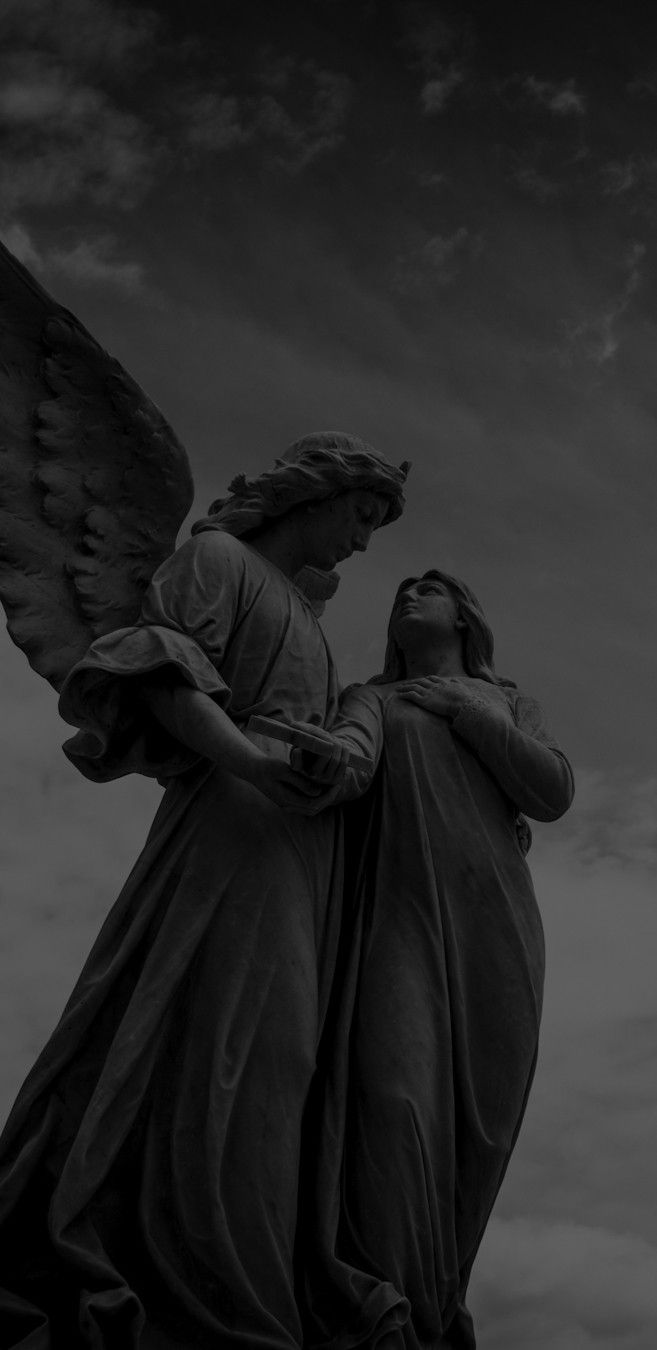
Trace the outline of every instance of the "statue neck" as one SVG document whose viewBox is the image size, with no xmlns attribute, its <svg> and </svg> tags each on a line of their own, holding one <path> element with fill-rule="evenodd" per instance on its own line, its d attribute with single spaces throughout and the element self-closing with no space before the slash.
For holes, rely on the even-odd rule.
<svg viewBox="0 0 657 1350">
<path fill-rule="evenodd" d="M 305 544 L 300 540 L 298 529 L 292 529 L 286 516 L 278 520 L 273 522 L 262 530 L 248 542 L 261 556 L 272 563 L 290 579 L 294 578 L 307 563 Z"/>
<path fill-rule="evenodd" d="M 405 650 L 403 654 L 406 668 L 406 678 L 410 679 L 431 676 L 447 677 L 452 676 L 467 675 L 462 656 L 460 637 L 456 646 L 442 644 L 434 646 L 424 643 L 421 648 Z"/>
</svg>

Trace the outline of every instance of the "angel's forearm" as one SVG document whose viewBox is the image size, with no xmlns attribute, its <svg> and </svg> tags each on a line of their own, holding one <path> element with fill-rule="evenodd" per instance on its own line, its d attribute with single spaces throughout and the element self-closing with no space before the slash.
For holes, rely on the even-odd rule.
<svg viewBox="0 0 657 1350">
<path fill-rule="evenodd" d="M 260 752 L 242 734 L 222 708 L 208 695 L 184 684 L 167 685 L 146 683 L 142 687 L 142 696 L 151 712 L 166 730 L 180 742 L 200 755 L 217 763 L 240 778 L 252 779 L 257 763 L 261 757 Z"/>
</svg>

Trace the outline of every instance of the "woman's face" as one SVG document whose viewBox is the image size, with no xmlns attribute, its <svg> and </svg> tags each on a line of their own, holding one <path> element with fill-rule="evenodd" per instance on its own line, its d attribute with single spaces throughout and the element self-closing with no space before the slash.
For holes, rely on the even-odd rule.
<svg viewBox="0 0 657 1350">
<path fill-rule="evenodd" d="M 423 636 L 434 645 L 439 639 L 452 639 L 456 630 L 464 625 L 459 618 L 458 604 L 449 586 L 437 578 L 426 577 L 413 582 L 400 593 L 396 600 L 390 626 L 391 636 L 403 651 L 409 642 L 416 646 Z"/>
</svg>

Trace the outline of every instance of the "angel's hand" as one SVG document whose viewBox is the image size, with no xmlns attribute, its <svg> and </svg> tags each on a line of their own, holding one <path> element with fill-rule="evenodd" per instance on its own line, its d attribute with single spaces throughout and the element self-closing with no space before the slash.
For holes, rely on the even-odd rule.
<svg viewBox="0 0 657 1350">
<path fill-rule="evenodd" d="M 467 686 L 457 677 L 448 677 L 430 676 L 406 681 L 396 688 L 399 696 L 424 708 L 431 713 L 452 719 L 465 707 L 477 701 Z"/>
<path fill-rule="evenodd" d="M 254 761 L 248 776 L 250 781 L 271 800 L 284 809 L 307 815 L 314 815 L 331 803 L 331 790 L 327 792 L 325 784 L 315 782 L 306 775 L 297 771 L 285 761 L 263 756 Z"/>
<path fill-rule="evenodd" d="M 344 743 L 323 729 L 307 723 L 295 722 L 290 724 L 297 729 L 310 731 L 315 739 L 325 742 L 328 754 L 324 755 L 297 748 L 292 749 L 290 755 L 290 763 L 293 769 L 302 774 L 314 784 L 324 789 L 341 783 L 347 774 L 349 763 L 349 749 Z"/>
</svg>

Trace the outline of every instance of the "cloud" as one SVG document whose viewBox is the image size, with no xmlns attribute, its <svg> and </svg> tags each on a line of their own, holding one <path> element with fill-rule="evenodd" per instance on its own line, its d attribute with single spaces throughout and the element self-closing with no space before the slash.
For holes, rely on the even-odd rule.
<svg viewBox="0 0 657 1350">
<path fill-rule="evenodd" d="M 51 0 L 3 0 L 0 12 L 0 50 L 11 48 L 49 53 L 59 59 L 69 69 L 121 72 L 124 77 L 152 50 L 161 18 L 149 7 L 120 7 L 105 0 L 59 0 L 55 6 Z"/>
<path fill-rule="evenodd" d="M 0 238 L 4 244 L 14 256 L 28 268 L 39 272 L 43 267 L 43 260 L 42 255 L 35 245 L 31 236 L 24 226 L 18 222 L 13 222 L 0 230 Z"/>
<path fill-rule="evenodd" d="M 0 237 L 10 251 L 31 270 L 42 276 L 62 275 L 77 283 L 96 285 L 107 285 L 129 294 L 143 291 L 144 274 L 142 265 L 135 261 L 127 261 L 116 258 L 116 242 L 110 234 L 79 240 L 67 248 L 53 247 L 43 250 L 37 247 L 31 235 L 20 222 L 13 222 L 0 231 Z"/>
<path fill-rule="evenodd" d="M 613 360 L 619 350 L 620 342 L 617 325 L 629 308 L 641 284 L 642 276 L 642 265 L 646 252 L 646 246 L 641 242 L 635 241 L 629 246 L 622 263 L 625 280 L 616 298 L 599 312 L 565 325 L 565 343 L 560 354 L 565 364 L 571 364 L 575 358 L 582 358 L 601 368 Z"/>
<path fill-rule="evenodd" d="M 48 0 L 5 0 L 0 10 L 0 213 L 6 219 L 21 209 L 64 205 L 82 199 L 100 205 L 131 206 L 149 188 L 162 148 L 143 119 L 122 105 L 122 97 L 112 90 L 125 84 L 152 61 L 160 18 L 148 7 L 118 7 L 106 0 L 58 0 L 56 7 Z"/>
<path fill-rule="evenodd" d="M 657 188 L 657 157 L 634 153 L 622 160 L 609 161 L 602 169 L 603 192 L 605 196 L 622 197 L 631 193 L 644 192 L 653 196 Z"/>
<path fill-rule="evenodd" d="M 425 188 L 434 189 L 434 188 L 443 189 L 447 186 L 450 181 L 448 175 L 444 172 L 425 170 L 417 173 L 416 177 L 419 184 Z"/>
<path fill-rule="evenodd" d="M 430 0 L 412 0 L 412 3 L 405 3 L 399 8 L 403 23 L 402 44 L 410 55 L 413 63 L 428 74 L 439 70 L 449 58 L 458 43 L 458 34 L 456 29 L 445 17 Z"/>
<path fill-rule="evenodd" d="M 466 258 L 477 254 L 481 246 L 481 239 L 473 236 L 465 226 L 461 226 L 450 235 L 435 234 L 426 238 L 423 243 L 398 259 L 394 281 L 395 289 L 401 294 L 409 294 L 427 285 L 449 286 L 457 279 Z"/>
<path fill-rule="evenodd" d="M 588 107 L 584 96 L 577 88 L 573 78 L 561 84 L 546 80 L 540 80 L 532 75 L 527 75 L 522 82 L 523 89 L 530 98 L 557 116 L 584 116 Z"/>
<path fill-rule="evenodd" d="M 615 1350 L 652 1350 L 657 1332 L 657 1247 L 635 1235 L 588 1227 L 582 1224 L 546 1223 L 526 1218 L 492 1219 L 477 1264 L 474 1304 L 485 1350 L 581 1350 L 600 1345 L 600 1340 L 613 1344 Z"/>
<path fill-rule="evenodd" d="M 45 270 L 61 273 L 78 282 L 109 285 L 132 294 L 142 289 L 144 273 L 141 263 L 130 261 L 121 261 L 114 256 L 115 243 L 111 236 L 102 236 L 91 240 L 82 240 L 68 249 L 52 249 L 46 254 L 44 262 Z"/>
<path fill-rule="evenodd" d="M 281 100 L 268 93 L 263 96 L 256 108 L 255 115 L 256 132 L 282 145 L 281 161 L 290 171 L 300 171 L 320 155 L 336 148 L 342 142 L 344 121 L 351 99 L 351 82 L 345 75 L 319 69 L 311 62 L 305 62 L 300 69 L 307 86 L 304 111 L 297 113 L 286 108 Z"/>
<path fill-rule="evenodd" d="M 258 67 L 252 79 L 253 90 L 245 95 L 233 93 L 227 80 L 219 91 L 198 85 L 181 98 L 180 108 L 187 144 L 197 150 L 219 153 L 244 145 L 257 144 L 274 147 L 277 163 L 291 173 L 300 172 L 319 156 L 335 149 L 343 139 L 345 122 L 352 96 L 352 83 L 344 74 L 320 68 L 314 61 L 297 62 L 290 58 L 267 61 Z"/>
<path fill-rule="evenodd" d="M 4 132 L 0 161 L 0 199 L 4 216 L 29 207 L 66 204 L 82 196 L 101 205 L 113 203 L 128 207 L 149 187 L 157 152 L 151 135 L 140 118 L 119 108 L 105 92 L 78 77 L 69 68 L 42 52 L 5 53 L 0 59 L 0 131 Z"/>
<path fill-rule="evenodd" d="M 190 146 L 207 151 L 220 152 L 251 141 L 255 134 L 254 126 L 246 126 L 242 121 L 244 110 L 239 100 L 233 95 L 221 95 L 206 90 L 189 98 L 184 109 L 186 123 L 185 134 Z"/>
<path fill-rule="evenodd" d="M 628 82 L 627 90 L 630 95 L 635 95 L 641 98 L 650 98 L 657 95 L 657 73 L 653 70 L 652 72 L 637 76 Z"/>
<path fill-rule="evenodd" d="M 447 21 L 434 5 L 420 1 L 404 6 L 402 45 L 409 54 L 411 65 L 420 71 L 424 77 L 420 90 L 420 103 L 425 114 L 431 115 L 441 112 L 455 92 L 466 83 L 468 76 L 468 64 L 469 34 L 467 28 L 458 28 Z"/>
<path fill-rule="evenodd" d="M 651 1201 L 657 1185 L 657 1159 L 651 1146 L 657 1127 L 657 1087 L 653 1071 L 657 1046 L 657 1008 L 655 995 L 640 972 L 636 990 L 632 990 L 630 964 L 613 958 L 613 944 L 622 945 L 622 884 L 617 877 L 615 907 L 607 902 L 606 868 L 598 871 L 602 900 L 600 915 L 580 885 L 568 883 L 573 945 L 583 987 L 575 1001 L 563 977 L 566 912 L 550 913 L 551 898 L 542 885 L 544 911 L 548 926 L 548 981 L 538 1070 L 518 1147 L 499 1201 L 497 1218 L 531 1214 L 546 1222 L 576 1222 L 620 1232 L 631 1232 L 652 1242 L 656 1236 Z M 640 936 L 654 944 L 656 920 L 646 912 L 649 893 L 657 878 L 654 870 L 641 881 L 629 870 L 627 916 L 637 920 L 636 946 Z M 599 984 L 606 980 L 611 992 L 606 1004 L 594 992 L 592 1016 L 587 1002 L 594 983 L 588 972 Z M 586 942 L 585 925 L 598 923 L 602 931 Z"/>
<path fill-rule="evenodd" d="M 568 843 L 579 862 L 586 864 L 604 860 L 624 865 L 657 867 L 657 778 L 635 780 L 630 774 L 619 772 L 613 779 L 601 771 L 588 770 L 578 774 L 577 794 L 574 806 L 559 826 L 559 836 Z"/>
<path fill-rule="evenodd" d="M 421 102 L 425 113 L 430 114 L 442 111 L 448 100 L 455 91 L 465 80 L 465 73 L 456 66 L 449 66 L 442 75 L 433 77 L 424 84 L 420 93 Z"/>
<path fill-rule="evenodd" d="M 533 197 L 541 203 L 545 203 L 558 197 L 562 191 L 562 185 L 555 180 L 540 172 L 533 164 L 523 164 L 513 172 L 513 180 L 522 191 Z"/>
<path fill-rule="evenodd" d="M 614 790 L 611 775 L 598 814 L 593 801 L 582 809 L 582 770 L 577 771 L 575 804 L 568 816 L 558 825 L 535 829 L 535 841 L 529 860 L 546 927 L 548 958 L 546 997 L 546 1029 L 562 1056 L 570 1038 L 587 1041 L 592 1027 L 603 1035 L 603 1046 L 594 1052 L 601 1059 L 609 1057 L 605 1038 L 610 1027 L 657 1014 L 654 955 L 657 938 L 657 907 L 653 904 L 657 877 L 654 829 L 648 815 L 655 791 L 652 781 L 636 782 L 631 792 L 628 777 L 618 785 L 616 806 L 611 808 Z M 638 804 L 636 820 L 624 803 L 627 796 Z M 638 840 L 636 860 L 631 853 L 633 840 Z M 595 1054 L 589 1046 L 583 1060 Z M 617 841 L 610 847 L 608 842 L 616 833 Z"/>
</svg>

